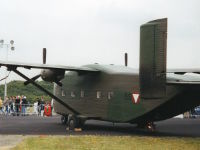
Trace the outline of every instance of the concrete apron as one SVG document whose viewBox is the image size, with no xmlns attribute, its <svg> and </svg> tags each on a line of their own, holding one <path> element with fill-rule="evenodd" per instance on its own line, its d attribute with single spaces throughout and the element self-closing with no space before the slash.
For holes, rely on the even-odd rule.
<svg viewBox="0 0 200 150">
<path fill-rule="evenodd" d="M 18 135 L 0 135 L 0 150 L 8 150 L 14 147 L 18 144 L 20 143 L 18 142 L 20 142 L 28 136 Z"/>
</svg>

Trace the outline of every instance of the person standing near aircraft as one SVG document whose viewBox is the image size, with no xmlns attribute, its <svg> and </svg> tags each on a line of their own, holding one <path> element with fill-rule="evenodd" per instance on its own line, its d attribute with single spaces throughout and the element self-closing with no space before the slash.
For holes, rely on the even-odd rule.
<svg viewBox="0 0 200 150">
<path fill-rule="evenodd" d="M 37 98 L 37 104 L 38 102 L 37 106 L 37 110 L 39 110 L 37 112 L 39 117 L 41 113 L 41 102 L 39 98 Z"/>
<path fill-rule="evenodd" d="M 12 96 L 8 97 L 8 114 L 10 115 L 11 114 L 11 110 L 12 100 Z"/>
<path fill-rule="evenodd" d="M 14 110 L 14 101 L 15 97 L 13 95 L 11 98 L 10 105 L 9 103 L 10 107 L 10 113 L 13 114 Z"/>
<path fill-rule="evenodd" d="M 23 96 L 22 99 L 22 116 L 25 116 L 26 114 L 26 107 L 27 103 L 26 96 Z"/>
<path fill-rule="evenodd" d="M 5 108 L 5 112 L 7 116 L 9 112 L 9 99 L 10 98 L 6 97 L 3 104 Z"/>
<path fill-rule="evenodd" d="M 45 104 L 44 99 L 45 98 L 41 97 L 41 105 L 40 103 L 41 109 L 41 114 L 39 115 L 43 116 L 44 114 L 44 106 Z"/>
<path fill-rule="evenodd" d="M 0 111 L 2 115 L 3 113 L 2 107 L 3 103 L 1 97 L 0 98 Z"/>
<path fill-rule="evenodd" d="M 36 102 L 33 104 L 34 110 L 34 112 L 37 116 L 38 114 L 38 102 Z"/>
<path fill-rule="evenodd" d="M 13 115 L 15 115 L 16 108 L 15 104 L 16 96 L 13 96 L 12 104 L 13 106 L 12 112 L 13 110 Z"/>
<path fill-rule="evenodd" d="M 51 110 L 53 113 L 53 107 L 54 99 L 52 99 L 51 102 Z"/>
<path fill-rule="evenodd" d="M 20 96 L 17 96 L 15 102 L 15 107 L 16 115 L 19 116 L 19 112 L 20 100 Z"/>
</svg>

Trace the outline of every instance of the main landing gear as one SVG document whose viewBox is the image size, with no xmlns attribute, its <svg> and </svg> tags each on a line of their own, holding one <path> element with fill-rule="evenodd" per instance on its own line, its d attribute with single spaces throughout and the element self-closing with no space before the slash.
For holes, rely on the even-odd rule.
<svg viewBox="0 0 200 150">
<path fill-rule="evenodd" d="M 69 130 L 75 130 L 77 128 L 82 128 L 85 122 L 85 119 L 78 117 L 74 115 L 62 115 L 61 118 L 61 123 L 65 125 L 67 125 Z"/>
<path fill-rule="evenodd" d="M 68 120 L 68 115 L 62 115 L 61 118 L 61 124 L 66 125 Z"/>
<path fill-rule="evenodd" d="M 137 125 L 138 128 L 147 130 L 153 132 L 156 130 L 156 125 L 152 122 L 148 122 L 144 123 L 138 123 L 138 127 Z"/>
</svg>

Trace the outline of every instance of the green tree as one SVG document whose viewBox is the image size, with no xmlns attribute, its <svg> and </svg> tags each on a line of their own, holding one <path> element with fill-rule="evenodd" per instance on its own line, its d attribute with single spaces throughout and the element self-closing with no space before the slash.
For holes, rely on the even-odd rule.
<svg viewBox="0 0 200 150">
<path fill-rule="evenodd" d="M 48 95 L 31 84 L 25 86 L 23 81 L 12 81 L 7 84 L 7 91 L 8 91 L 7 95 L 10 96 L 25 95 L 30 103 L 34 103 L 35 102 L 37 98 L 41 98 L 41 96 L 43 96 L 45 101 L 50 101 L 51 99 Z M 37 83 L 46 89 L 51 92 L 53 92 L 53 83 L 42 81 L 36 81 Z M 0 96 L 3 97 L 4 97 L 4 85 L 0 85 Z"/>
</svg>

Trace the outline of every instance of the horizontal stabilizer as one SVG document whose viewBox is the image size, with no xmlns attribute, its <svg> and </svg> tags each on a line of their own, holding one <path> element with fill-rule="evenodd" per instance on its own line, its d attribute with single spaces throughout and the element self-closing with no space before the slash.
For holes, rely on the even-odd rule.
<svg viewBox="0 0 200 150">
<path fill-rule="evenodd" d="M 193 73 L 200 74 L 200 69 L 196 68 L 191 68 L 193 69 L 167 69 L 167 73 L 181 74 L 189 73 Z"/>
<path fill-rule="evenodd" d="M 176 85 L 200 85 L 200 81 L 167 81 L 167 84 Z"/>
</svg>

